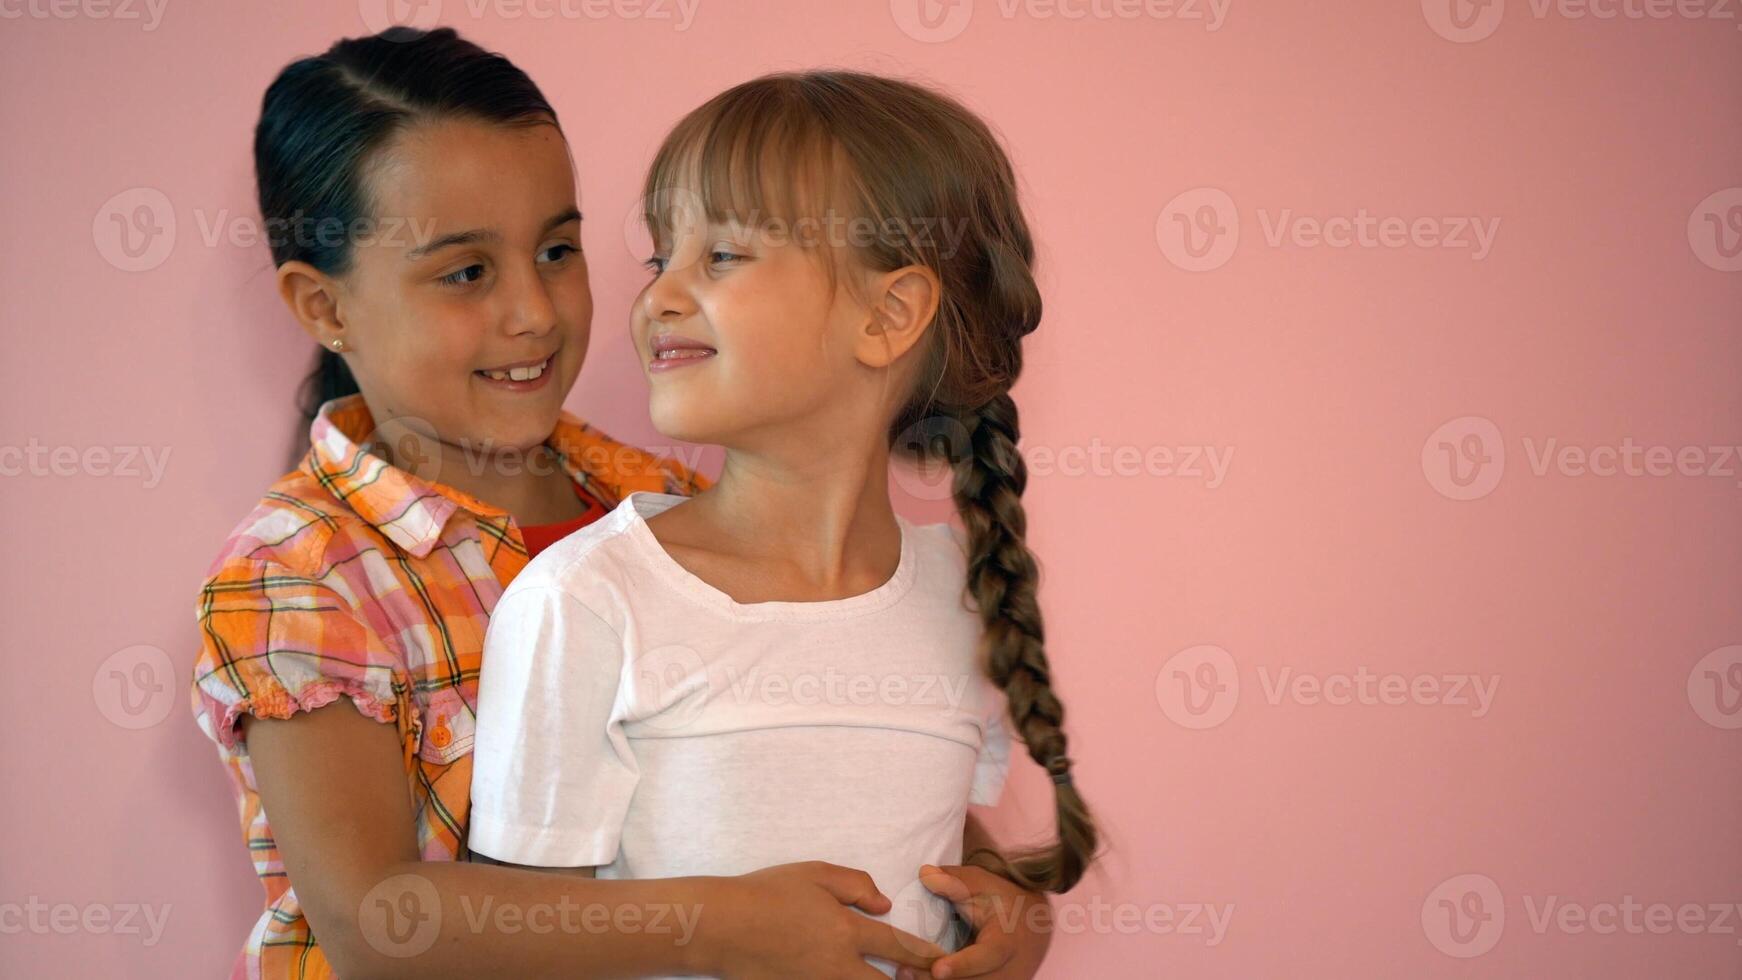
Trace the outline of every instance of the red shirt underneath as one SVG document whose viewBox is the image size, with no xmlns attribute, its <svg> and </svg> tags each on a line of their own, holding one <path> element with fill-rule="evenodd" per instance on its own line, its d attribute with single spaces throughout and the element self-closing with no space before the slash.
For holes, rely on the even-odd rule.
<svg viewBox="0 0 1742 980">
<path fill-rule="evenodd" d="M 575 484 L 575 493 L 587 509 L 580 517 L 557 523 L 525 526 L 521 528 L 529 559 L 555 542 L 604 516 L 606 511 L 603 505 L 584 492 L 579 485 Z"/>
</svg>

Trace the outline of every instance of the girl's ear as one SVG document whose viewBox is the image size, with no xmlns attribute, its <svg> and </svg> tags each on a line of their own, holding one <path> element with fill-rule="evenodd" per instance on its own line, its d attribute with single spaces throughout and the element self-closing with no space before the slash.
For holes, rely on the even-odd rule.
<svg viewBox="0 0 1742 980">
<path fill-rule="evenodd" d="M 917 345 L 935 318 L 939 303 L 940 283 L 935 271 L 922 265 L 910 265 L 878 276 L 870 285 L 870 318 L 855 344 L 855 355 L 861 363 L 874 368 L 888 368 Z"/>
<path fill-rule="evenodd" d="M 281 298 L 305 331 L 322 347 L 331 347 L 334 340 L 350 343 L 343 324 L 339 316 L 336 284 L 331 278 L 306 262 L 290 260 L 277 268 L 277 283 Z"/>
</svg>

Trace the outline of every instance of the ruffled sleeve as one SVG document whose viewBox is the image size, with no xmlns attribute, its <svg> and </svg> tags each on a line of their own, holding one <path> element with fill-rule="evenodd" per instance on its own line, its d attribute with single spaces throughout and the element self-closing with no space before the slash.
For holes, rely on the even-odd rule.
<svg viewBox="0 0 1742 980">
<path fill-rule="evenodd" d="M 298 574 L 274 562 L 241 557 L 225 560 L 203 585 L 197 612 L 202 644 L 193 669 L 193 711 L 202 730 L 225 749 L 242 753 L 241 716 L 281 719 L 346 698 L 365 716 L 400 726 L 402 740 L 410 736 L 413 710 L 402 702 L 408 690 L 402 666 L 342 593 L 343 583 L 328 583 Z"/>
</svg>

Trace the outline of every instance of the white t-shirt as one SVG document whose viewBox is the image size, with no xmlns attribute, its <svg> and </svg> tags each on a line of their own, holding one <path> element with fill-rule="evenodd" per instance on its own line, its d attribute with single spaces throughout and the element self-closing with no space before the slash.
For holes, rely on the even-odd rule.
<svg viewBox="0 0 1742 980">
<path fill-rule="evenodd" d="M 967 804 L 996 804 L 1005 779 L 1010 749 L 1004 697 L 976 660 L 981 623 L 964 598 L 966 558 L 949 524 L 916 526 L 898 517 L 902 538 L 898 568 L 890 580 L 868 593 L 831 601 L 739 603 L 676 563 L 658 542 L 645 520 L 687 498 L 645 491 L 632 493 L 607 516 L 546 548 L 512 581 L 490 618 L 479 685 L 469 838 L 470 849 L 501 861 L 544 867 L 596 867 L 599 879 L 737 875 L 780 864 L 817 860 L 865 870 L 896 906 L 880 920 L 957 949 L 949 905 L 918 883 L 920 865 L 959 863 Z"/>
</svg>

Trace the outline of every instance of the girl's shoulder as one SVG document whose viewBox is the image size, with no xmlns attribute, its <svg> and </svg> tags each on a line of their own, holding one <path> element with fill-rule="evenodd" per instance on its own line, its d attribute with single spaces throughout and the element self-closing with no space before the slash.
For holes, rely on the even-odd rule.
<svg viewBox="0 0 1742 980">
<path fill-rule="evenodd" d="M 554 589 L 579 598 L 609 598 L 648 584 L 640 568 L 643 564 L 637 524 L 643 519 L 635 506 L 639 502 L 644 509 L 681 501 L 683 496 L 652 491 L 634 491 L 597 520 L 547 546 L 522 569 L 508 586 L 509 593 L 541 588 Z"/>
<path fill-rule="evenodd" d="M 278 566 L 300 575 L 321 579 L 333 560 L 328 556 L 339 549 L 353 556 L 364 550 L 389 547 L 385 536 L 322 482 L 305 463 L 274 481 L 247 514 L 232 528 L 206 572 L 210 578 L 229 565 L 250 564 Z M 343 542 L 351 547 L 334 548 Z"/>
</svg>

